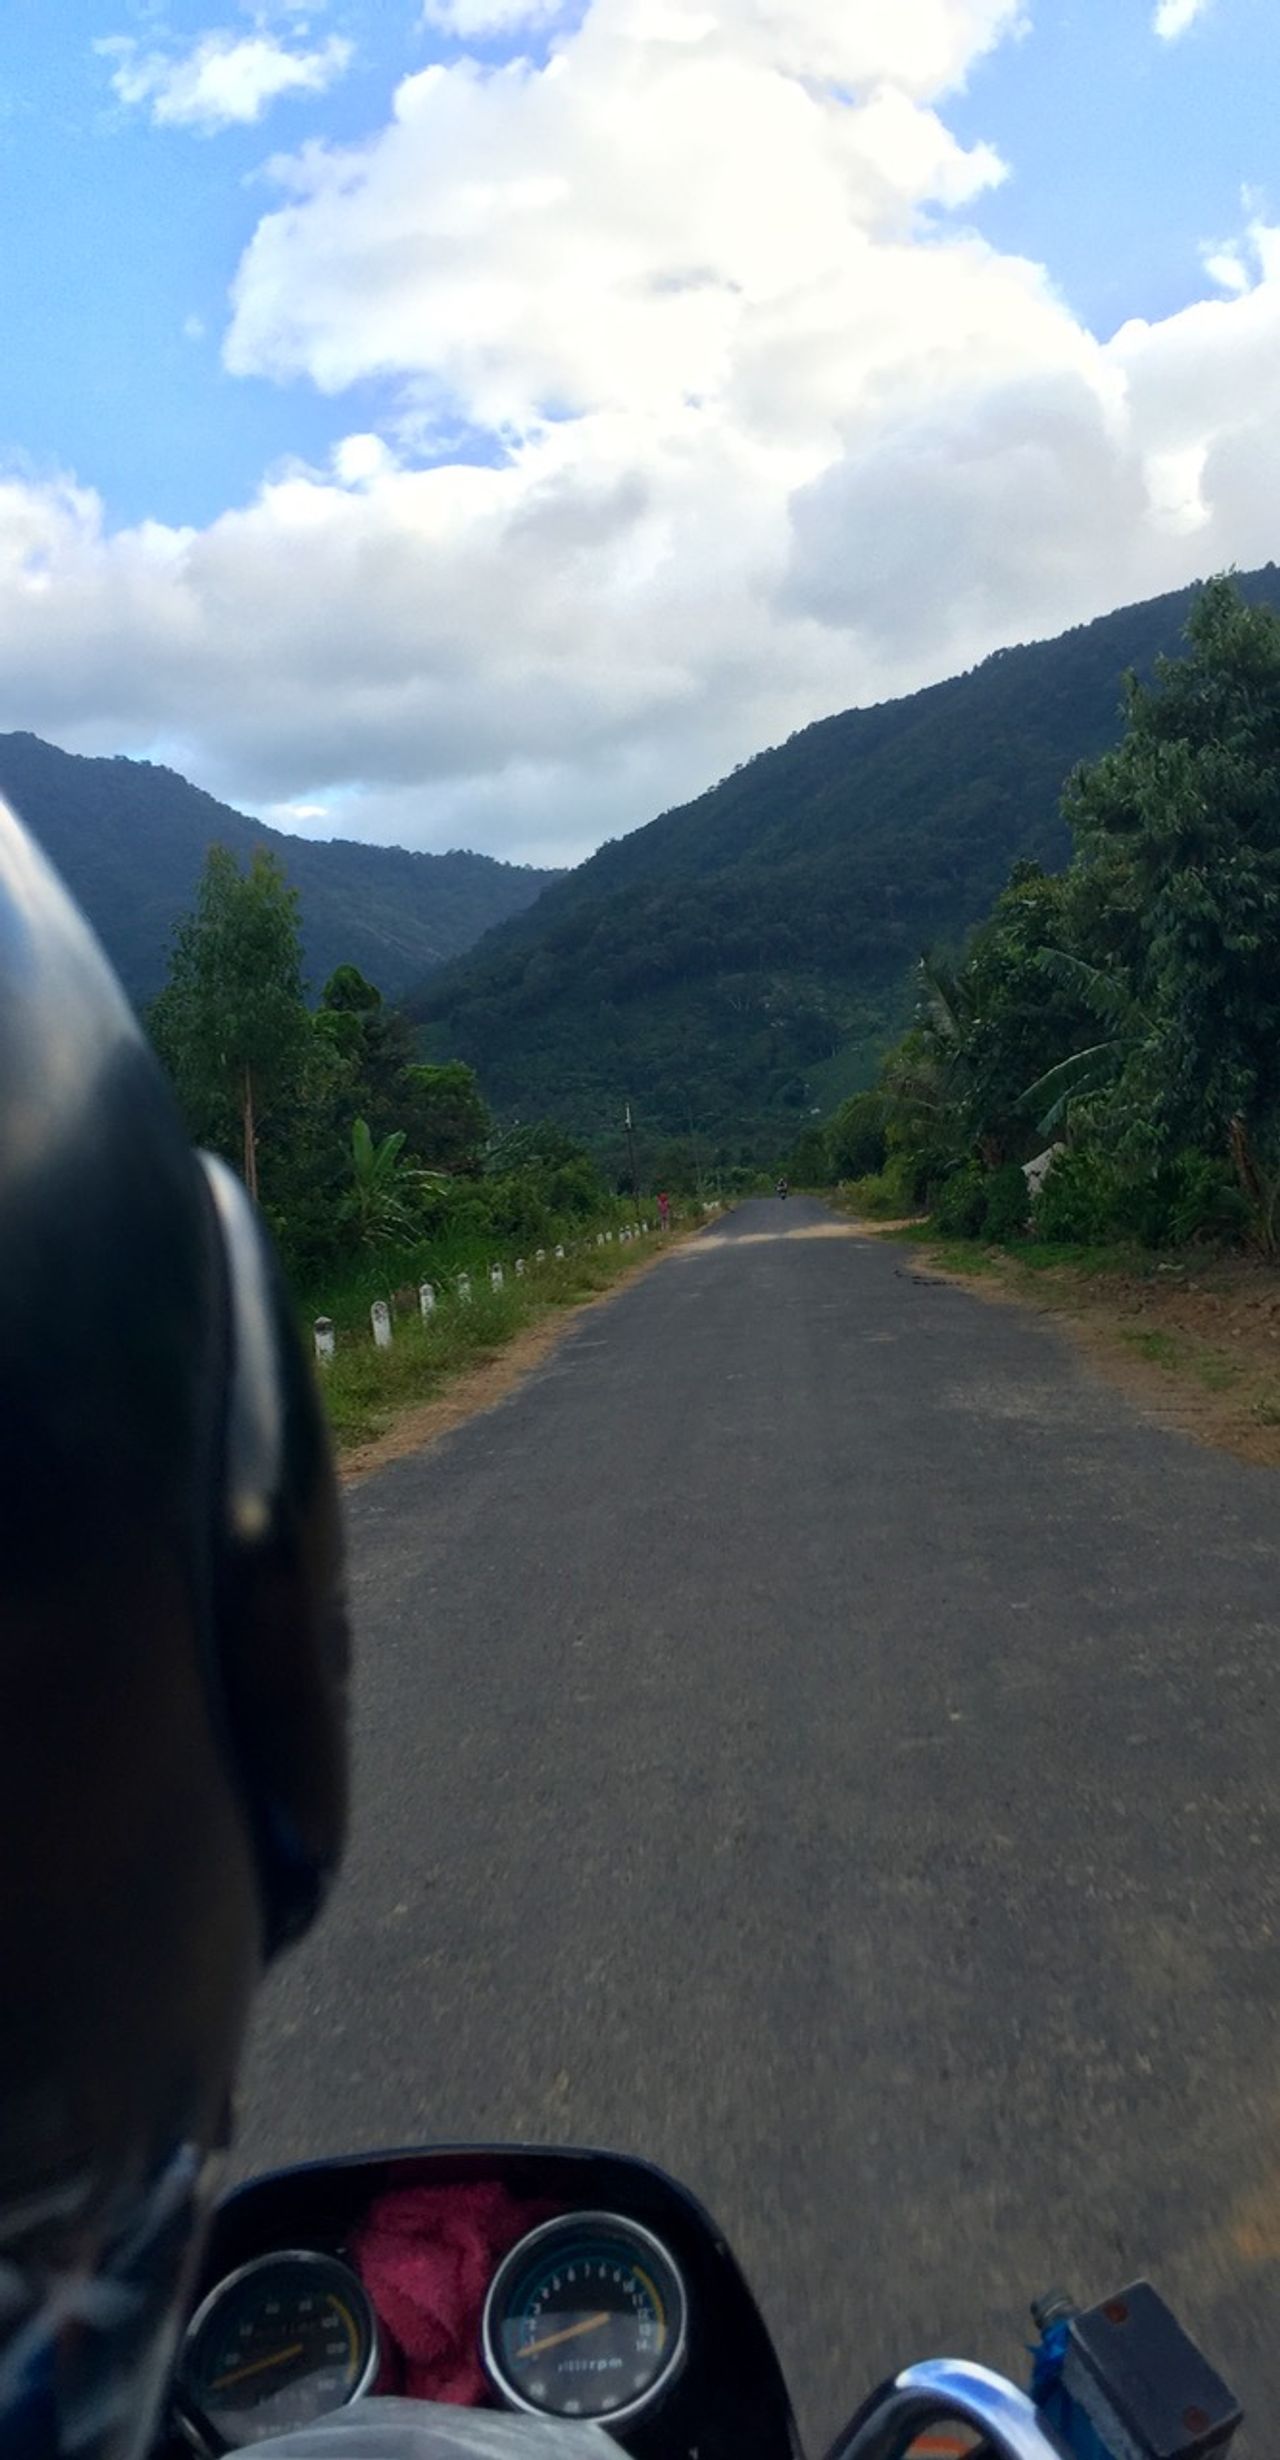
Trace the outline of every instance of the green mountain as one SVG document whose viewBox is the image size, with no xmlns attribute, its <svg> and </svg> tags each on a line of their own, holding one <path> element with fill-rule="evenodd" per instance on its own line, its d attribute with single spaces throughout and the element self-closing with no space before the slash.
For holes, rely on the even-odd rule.
<svg viewBox="0 0 1280 2460">
<path fill-rule="evenodd" d="M 555 873 L 510 865 L 468 851 L 435 855 L 348 841 L 308 841 L 280 832 L 221 803 L 168 769 L 123 758 L 88 758 L 66 753 L 27 733 L 0 734 L 0 789 L 35 835 L 89 916 L 135 1001 L 144 1001 L 160 988 L 166 974 L 174 923 L 193 902 L 207 847 L 217 840 L 244 860 L 260 845 L 275 853 L 300 897 L 306 968 L 316 992 L 338 964 L 351 961 L 390 998 L 421 984 L 424 974 L 533 901 Z"/>
<path fill-rule="evenodd" d="M 595 1137 L 615 1133 L 628 1099 L 645 1129 L 665 1135 L 710 1134 L 722 1146 L 782 1150 L 806 1115 L 869 1079 L 880 1047 L 904 1016 L 913 964 L 925 947 L 955 945 L 988 908 L 1018 856 L 1061 867 L 1070 849 L 1058 802 L 1069 771 L 1118 739 L 1123 676 L 1179 649 L 1193 589 L 1119 611 L 1050 642 L 1000 651 L 969 673 L 892 702 L 827 718 L 756 757 L 701 797 L 598 851 L 411 1000 L 438 1055 L 458 1055 L 476 1065 L 490 1100 L 521 1117 L 549 1114 Z M 1241 581 L 1247 596 L 1280 604 L 1280 570 L 1272 566 Z"/>
</svg>

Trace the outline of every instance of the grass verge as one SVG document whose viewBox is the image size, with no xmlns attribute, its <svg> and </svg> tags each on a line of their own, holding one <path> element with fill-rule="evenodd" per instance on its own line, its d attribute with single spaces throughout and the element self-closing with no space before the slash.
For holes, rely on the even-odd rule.
<svg viewBox="0 0 1280 2460">
<path fill-rule="evenodd" d="M 588 1245 L 558 1261 L 552 1257 L 517 1280 L 508 1272 L 503 1289 L 493 1291 L 486 1277 L 474 1279 L 470 1304 L 449 1293 L 425 1322 L 415 1303 L 394 1309 L 392 1346 L 380 1351 L 363 1325 L 339 1323 L 334 1359 L 317 1371 L 337 1448 L 346 1469 L 359 1474 L 408 1449 L 494 1399 L 550 1346 L 564 1312 L 600 1297 L 653 1261 L 676 1239 L 702 1225 L 702 1213 L 665 1237 L 658 1233 L 621 1245 Z M 488 1371 L 509 1354 L 516 1371 L 496 1380 Z M 447 1400 L 452 1404 L 442 1415 L 425 1406 Z"/>
</svg>

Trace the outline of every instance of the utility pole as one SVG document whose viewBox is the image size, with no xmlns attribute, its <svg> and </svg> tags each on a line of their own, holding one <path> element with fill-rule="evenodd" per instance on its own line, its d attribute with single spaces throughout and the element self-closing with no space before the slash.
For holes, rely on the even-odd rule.
<svg viewBox="0 0 1280 2460">
<path fill-rule="evenodd" d="M 625 1126 L 628 1145 L 632 1193 L 638 1198 L 640 1193 L 636 1154 L 636 1145 L 631 1106 L 628 1099 L 625 1108 Z"/>
</svg>

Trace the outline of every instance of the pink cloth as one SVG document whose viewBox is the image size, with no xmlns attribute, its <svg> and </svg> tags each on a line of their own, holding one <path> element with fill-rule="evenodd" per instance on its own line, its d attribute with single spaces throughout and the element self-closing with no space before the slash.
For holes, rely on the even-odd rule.
<svg viewBox="0 0 1280 2460">
<path fill-rule="evenodd" d="M 380 2325 L 384 2357 L 376 2389 L 461 2405 L 480 2405 L 491 2396 L 479 2355 L 481 2318 L 487 2289 L 501 2259 L 520 2238 L 550 2215 L 549 2206 L 518 2202 L 497 2182 L 477 2185 L 393 2190 L 372 2203 L 350 2240 L 349 2254 L 371 2298 Z"/>
</svg>

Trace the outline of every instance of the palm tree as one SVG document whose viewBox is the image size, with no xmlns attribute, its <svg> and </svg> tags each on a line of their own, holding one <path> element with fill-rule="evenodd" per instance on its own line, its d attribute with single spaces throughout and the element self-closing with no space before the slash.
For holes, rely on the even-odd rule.
<svg viewBox="0 0 1280 2460">
<path fill-rule="evenodd" d="M 967 1092 L 970 1065 L 966 1042 L 975 1017 L 973 988 L 962 973 L 928 951 L 918 962 L 917 1024 L 885 1065 L 885 1084 L 896 1098 L 940 1118 L 962 1106 Z"/>
</svg>

